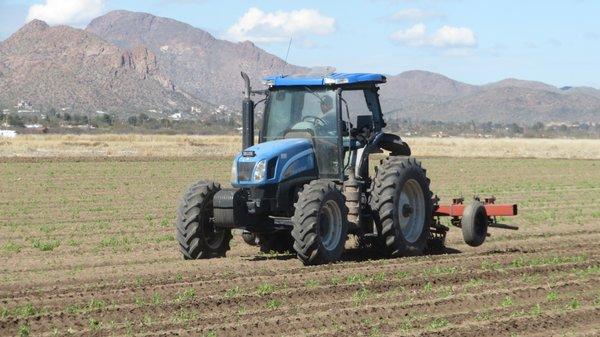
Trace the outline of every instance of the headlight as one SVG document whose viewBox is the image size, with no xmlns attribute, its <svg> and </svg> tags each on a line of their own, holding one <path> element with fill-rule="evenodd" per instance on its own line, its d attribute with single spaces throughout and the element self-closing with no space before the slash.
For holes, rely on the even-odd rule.
<svg viewBox="0 0 600 337">
<path fill-rule="evenodd" d="M 232 165 L 231 172 L 231 180 L 232 182 L 236 182 L 238 178 L 237 167 L 237 162 L 238 161 L 234 160 Z"/>
<path fill-rule="evenodd" d="M 254 181 L 262 181 L 266 176 L 266 160 L 260 160 L 256 165 L 254 171 L 253 177 Z"/>
</svg>

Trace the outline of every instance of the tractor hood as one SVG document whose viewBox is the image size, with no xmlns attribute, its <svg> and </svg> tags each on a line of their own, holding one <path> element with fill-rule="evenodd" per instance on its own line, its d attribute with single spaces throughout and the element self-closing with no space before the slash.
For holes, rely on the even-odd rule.
<svg viewBox="0 0 600 337">
<path fill-rule="evenodd" d="M 297 138 L 299 139 L 284 139 L 271 141 L 257 144 L 248 148 L 236 156 L 233 164 L 232 173 L 232 184 L 235 188 L 257 186 L 278 183 L 286 179 L 290 178 L 307 171 L 311 171 L 315 169 L 315 165 L 314 152 L 312 142 L 308 139 Z"/>
</svg>

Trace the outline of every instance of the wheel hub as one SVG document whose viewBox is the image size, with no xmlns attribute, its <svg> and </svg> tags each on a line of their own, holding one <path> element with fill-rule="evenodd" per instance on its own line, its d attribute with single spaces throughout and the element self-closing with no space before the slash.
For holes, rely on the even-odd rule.
<svg viewBox="0 0 600 337">
<path fill-rule="evenodd" d="M 408 217 L 413 213 L 413 209 L 410 204 L 404 204 L 402 208 L 402 216 L 404 217 Z"/>
<path fill-rule="evenodd" d="M 336 248 L 341 237 L 342 220 L 340 208 L 334 200 L 328 200 L 322 208 L 322 212 L 319 218 L 319 233 L 323 246 L 328 250 L 332 250 Z"/>
<path fill-rule="evenodd" d="M 415 179 L 410 179 L 405 182 L 400 194 L 397 203 L 397 209 L 401 231 L 406 241 L 413 243 L 419 240 L 425 224 L 425 205 L 424 194 L 420 184 Z"/>
</svg>

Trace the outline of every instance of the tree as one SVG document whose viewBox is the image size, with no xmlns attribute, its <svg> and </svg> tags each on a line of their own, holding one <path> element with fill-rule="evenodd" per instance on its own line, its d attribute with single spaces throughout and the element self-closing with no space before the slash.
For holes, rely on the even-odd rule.
<svg viewBox="0 0 600 337">
<path fill-rule="evenodd" d="M 545 129 L 545 125 L 541 122 L 538 122 L 534 124 L 531 128 L 532 130 L 537 131 L 543 131 Z"/>
<path fill-rule="evenodd" d="M 7 123 L 12 126 L 17 127 L 24 127 L 24 123 L 23 119 L 19 116 L 12 115 L 8 115 L 7 118 Z"/>
<path fill-rule="evenodd" d="M 135 116 L 130 116 L 127 121 L 128 124 L 134 126 L 136 126 L 138 123 L 138 118 Z"/>
<path fill-rule="evenodd" d="M 522 134 L 523 132 L 523 128 L 518 125 L 519 124 L 513 123 L 511 124 L 509 124 L 507 128 L 511 134 Z"/>
<path fill-rule="evenodd" d="M 108 126 L 112 126 L 114 122 L 114 118 L 111 115 L 107 114 L 100 114 L 95 117 L 95 124 L 99 126 L 104 125 Z"/>
<path fill-rule="evenodd" d="M 140 124 L 144 124 L 150 120 L 149 116 L 144 113 L 140 113 L 137 118 Z"/>
</svg>

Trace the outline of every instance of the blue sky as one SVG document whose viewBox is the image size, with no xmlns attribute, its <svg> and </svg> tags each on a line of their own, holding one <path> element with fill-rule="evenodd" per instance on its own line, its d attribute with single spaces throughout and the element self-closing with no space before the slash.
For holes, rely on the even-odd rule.
<svg viewBox="0 0 600 337">
<path fill-rule="evenodd" d="M 6 38 L 30 18 L 39 17 L 53 24 L 65 23 L 83 28 L 91 17 L 115 9 L 142 11 L 179 20 L 208 31 L 217 37 L 232 40 L 251 39 L 261 47 L 281 57 L 285 56 L 290 34 L 293 39 L 289 62 L 301 65 L 332 65 L 342 71 L 361 71 L 394 74 L 413 69 L 434 71 L 467 83 L 482 84 L 510 77 L 541 81 L 560 86 L 568 85 L 600 87 L 600 1 L 588 0 L 530 1 L 418 0 L 389 0 L 305 1 L 153 0 L 140 1 L 124 0 L 28 0 L 22 1 L 0 0 L 0 39 Z"/>
</svg>

